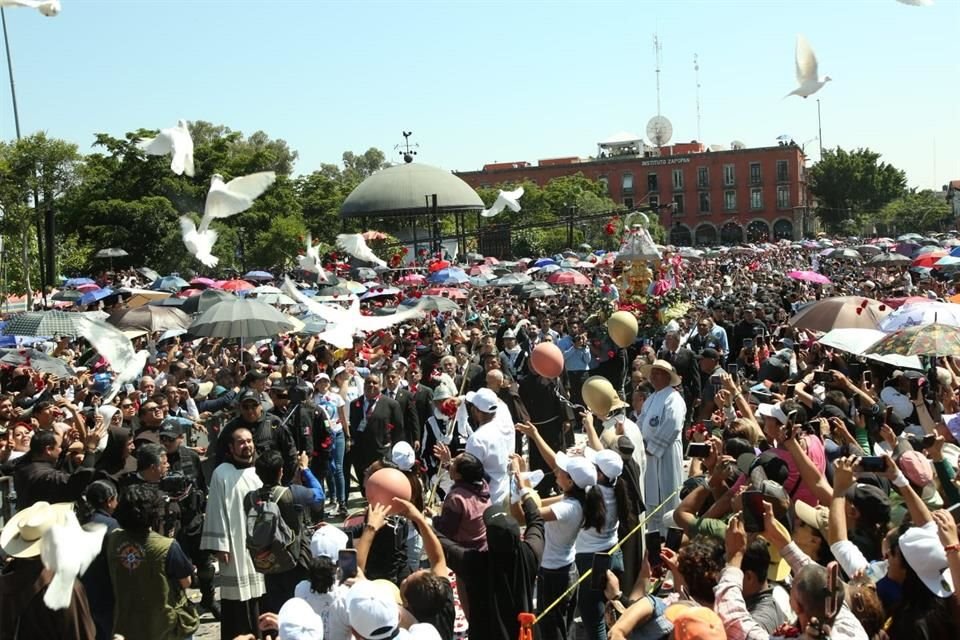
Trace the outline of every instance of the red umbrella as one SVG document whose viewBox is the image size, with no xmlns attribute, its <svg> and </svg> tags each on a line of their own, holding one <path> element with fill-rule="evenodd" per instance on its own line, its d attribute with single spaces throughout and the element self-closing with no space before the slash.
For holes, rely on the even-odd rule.
<svg viewBox="0 0 960 640">
<path fill-rule="evenodd" d="M 945 251 L 940 251 L 938 250 L 923 254 L 912 261 L 912 266 L 917 267 L 921 267 L 932 268 L 940 259 L 949 254 Z"/>
<path fill-rule="evenodd" d="M 428 289 L 424 293 L 427 295 L 433 295 L 451 298 L 452 299 L 467 299 L 467 292 L 459 288 L 443 287 L 433 287 Z"/>
<path fill-rule="evenodd" d="M 432 273 L 451 267 L 451 263 L 446 260 L 437 260 L 429 264 L 428 271 Z"/>
<path fill-rule="evenodd" d="M 203 289 L 193 288 L 189 288 L 182 291 L 178 294 L 177 293 L 178 297 L 185 298 L 191 297 L 195 295 L 202 293 Z"/>
<path fill-rule="evenodd" d="M 591 286 L 593 281 L 583 274 L 579 272 L 571 270 L 560 270 L 550 274 L 547 278 L 547 282 L 551 284 L 560 285 Z"/>
<path fill-rule="evenodd" d="M 918 296 L 911 296 L 909 297 L 904 297 L 890 298 L 882 300 L 884 304 L 893 309 L 897 309 L 902 306 L 909 304 L 924 303 L 930 302 L 929 298 Z"/>
<path fill-rule="evenodd" d="M 253 284 L 241 279 L 229 280 L 218 284 L 220 289 L 233 292 L 243 290 L 251 289 L 255 288 Z"/>
</svg>

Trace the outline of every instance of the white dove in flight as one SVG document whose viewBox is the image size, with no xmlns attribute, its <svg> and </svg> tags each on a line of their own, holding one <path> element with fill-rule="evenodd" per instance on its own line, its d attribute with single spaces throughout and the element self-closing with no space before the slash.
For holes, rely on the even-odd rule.
<svg viewBox="0 0 960 640">
<path fill-rule="evenodd" d="M 37 9 L 43 15 L 47 17 L 56 17 L 61 11 L 61 7 L 60 0 L 0 0 L 0 7 L 24 7 Z"/>
<path fill-rule="evenodd" d="M 372 250 L 367 245 L 363 235 L 359 234 L 338 234 L 336 241 L 338 247 L 352 256 L 363 261 L 376 264 L 382 267 L 387 267 L 387 263 L 374 254 Z"/>
<path fill-rule="evenodd" d="M 323 268 L 318 246 L 313 245 L 312 234 L 308 233 L 305 240 L 306 248 L 305 253 L 297 257 L 298 266 L 304 271 L 317 274 L 318 278 L 318 282 L 327 282 L 328 280 L 326 273 Z"/>
<path fill-rule="evenodd" d="M 522 186 L 514 190 L 507 192 L 500 190 L 499 194 L 490 209 L 485 209 L 481 214 L 482 217 L 493 217 L 499 214 L 504 208 L 508 208 L 514 212 L 519 212 L 521 208 L 518 200 L 524 195 L 524 190 Z"/>
<path fill-rule="evenodd" d="M 366 316 L 361 314 L 359 298 L 354 297 L 349 308 L 345 309 L 338 304 L 324 304 L 309 298 L 299 291 L 289 278 L 285 278 L 282 288 L 285 293 L 307 309 L 311 313 L 322 318 L 333 326 L 325 332 L 318 334 L 318 338 L 340 348 L 349 348 L 352 344 L 352 336 L 358 332 L 367 333 L 376 332 L 407 321 L 423 316 L 426 311 L 421 302 L 409 310 L 398 311 L 392 314 L 381 316 Z"/>
<path fill-rule="evenodd" d="M 897 0 L 902 4 L 914 6 L 931 6 L 934 4 L 933 0 Z"/>
<path fill-rule="evenodd" d="M 796 76 L 799 86 L 787 96 L 796 95 L 806 98 L 820 90 L 831 78 L 827 75 L 821 80 L 818 74 L 818 63 L 815 55 L 809 43 L 804 36 L 798 34 L 796 46 Z"/>
<path fill-rule="evenodd" d="M 225 184 L 220 174 L 214 174 L 211 179 L 211 186 L 206 199 L 204 214 L 198 227 L 188 215 L 180 218 L 182 239 L 189 252 L 208 267 L 215 267 L 219 259 L 212 255 L 212 249 L 218 237 L 216 230 L 210 228 L 210 223 L 215 219 L 226 218 L 246 210 L 252 205 L 254 200 L 270 187 L 276 179 L 275 172 L 262 172 L 236 178 Z"/>
<path fill-rule="evenodd" d="M 137 144 L 147 155 L 171 155 L 171 170 L 177 175 L 185 174 L 190 177 L 195 176 L 194 157 L 194 144 L 188 128 L 187 121 L 180 119 L 176 126 L 160 130 L 159 134 L 155 138 L 141 139 Z"/>
<path fill-rule="evenodd" d="M 45 606 L 54 611 L 68 608 L 71 602 L 75 580 L 84 574 L 94 559 L 99 555 L 107 528 L 105 524 L 96 523 L 81 527 L 74 512 L 70 510 L 64 513 L 64 522 L 53 526 L 44 533 L 41 540 L 41 559 L 44 567 L 54 574 L 43 598 Z"/>
<path fill-rule="evenodd" d="M 109 403 L 126 383 L 133 383 L 142 373 L 149 356 L 146 350 L 135 351 L 131 340 L 119 329 L 102 321 L 92 319 L 83 315 L 77 322 L 77 330 L 106 361 L 114 371 L 115 376 L 108 393 L 103 396 L 103 403 Z"/>
</svg>

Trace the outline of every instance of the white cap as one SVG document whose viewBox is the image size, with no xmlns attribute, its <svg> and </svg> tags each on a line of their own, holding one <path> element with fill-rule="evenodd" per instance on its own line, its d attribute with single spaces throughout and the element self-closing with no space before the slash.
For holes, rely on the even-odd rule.
<svg viewBox="0 0 960 640">
<path fill-rule="evenodd" d="M 331 377 L 335 378 L 342 373 L 346 371 L 346 368 L 343 366 L 339 366 L 335 368 Z"/>
<path fill-rule="evenodd" d="M 410 626 L 405 637 L 411 640 L 442 640 L 442 637 L 433 625 L 428 623 L 418 623 Z M 405 636 L 401 635 L 397 638 L 402 638 Z"/>
<path fill-rule="evenodd" d="M 899 549 L 907 563 L 930 591 L 938 597 L 945 598 L 953 594 L 954 588 L 944 548 L 935 529 L 924 527 L 910 527 L 899 539 Z"/>
<path fill-rule="evenodd" d="M 597 481 L 597 473 L 596 466 L 584 457 L 573 457 L 561 452 L 556 454 L 556 466 L 570 475 L 573 482 L 579 487 L 583 489 L 596 485 Z"/>
<path fill-rule="evenodd" d="M 604 449 L 599 451 L 586 447 L 583 452 L 585 458 L 594 464 L 603 473 L 605 477 L 611 480 L 615 480 L 621 475 L 623 468 L 623 461 L 620 455 L 616 452 L 610 449 Z"/>
<path fill-rule="evenodd" d="M 415 452 L 410 444 L 404 441 L 400 441 L 393 446 L 391 454 L 391 460 L 401 471 L 408 471 L 412 469 L 416 460 Z"/>
<path fill-rule="evenodd" d="M 366 640 L 384 640 L 393 637 L 399 626 L 399 608 L 395 601 L 394 596 L 383 587 L 370 580 L 362 580 L 353 585 L 346 596 L 349 624 L 358 635 Z"/>
<path fill-rule="evenodd" d="M 502 336 L 503 339 L 516 339 L 516 333 L 514 329 L 507 329 Z"/>
<path fill-rule="evenodd" d="M 313 534 L 310 543 L 310 548 L 312 556 L 316 558 L 325 557 L 337 561 L 340 551 L 346 549 L 349 541 L 347 534 L 337 527 L 333 525 L 327 524 L 319 527 Z"/>
<path fill-rule="evenodd" d="M 323 640 L 324 634 L 324 627 L 323 620 L 304 599 L 294 597 L 283 604 L 278 613 L 279 640 Z"/>
<path fill-rule="evenodd" d="M 786 424 L 788 420 L 786 415 L 781 408 L 779 404 L 766 404 L 762 403 L 758 405 L 757 414 L 762 417 L 770 417 L 776 419 L 782 424 Z"/>
<path fill-rule="evenodd" d="M 495 413 L 498 405 L 498 399 L 496 395 L 491 389 L 484 387 L 475 392 L 468 392 L 466 396 L 466 401 L 474 406 L 483 413 Z"/>
</svg>

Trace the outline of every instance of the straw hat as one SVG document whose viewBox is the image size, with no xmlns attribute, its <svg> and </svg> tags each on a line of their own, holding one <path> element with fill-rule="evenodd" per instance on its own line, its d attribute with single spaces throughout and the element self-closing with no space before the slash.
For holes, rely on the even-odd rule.
<svg viewBox="0 0 960 640">
<path fill-rule="evenodd" d="M 653 370 L 661 370 L 667 372 L 670 376 L 670 381 L 669 386 L 674 387 L 681 385 L 682 381 L 680 377 L 676 372 L 672 364 L 664 360 L 657 359 L 652 365 L 643 365 L 641 368 L 642 375 L 648 380 L 650 379 L 650 375 Z"/>
<path fill-rule="evenodd" d="M 9 520 L 0 533 L 0 547 L 7 555 L 17 558 L 32 558 L 40 555 L 43 534 L 54 526 L 65 523 L 67 513 L 73 509 L 73 503 L 60 503 L 52 504 L 41 501 L 16 514 Z"/>
</svg>

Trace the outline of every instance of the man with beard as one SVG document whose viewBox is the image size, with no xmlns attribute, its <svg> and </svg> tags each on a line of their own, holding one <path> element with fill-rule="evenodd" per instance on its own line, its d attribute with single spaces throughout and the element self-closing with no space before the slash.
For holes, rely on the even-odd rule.
<svg viewBox="0 0 960 640">
<path fill-rule="evenodd" d="M 263 576 L 255 570 L 250 554 L 246 551 L 246 513 L 244 509 L 244 498 L 248 493 L 261 487 L 262 482 L 257 475 L 254 466 L 256 451 L 253 434 L 247 427 L 239 427 L 230 434 L 226 460 L 215 469 L 211 479 L 201 544 L 201 548 L 216 553 L 220 570 L 217 582 L 221 597 L 221 640 L 231 640 L 239 635 L 258 634 L 259 600 L 266 590 Z"/>
</svg>

